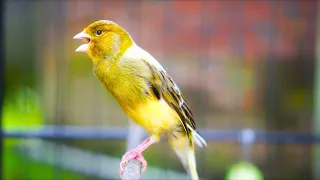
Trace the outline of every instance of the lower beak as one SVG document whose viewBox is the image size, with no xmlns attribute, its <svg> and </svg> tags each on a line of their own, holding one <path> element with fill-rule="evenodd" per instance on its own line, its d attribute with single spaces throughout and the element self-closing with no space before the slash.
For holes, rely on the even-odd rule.
<svg viewBox="0 0 320 180">
<path fill-rule="evenodd" d="M 90 37 L 89 35 L 83 32 L 81 32 L 77 34 L 72 38 L 75 39 L 82 39 L 87 40 L 88 43 L 87 44 L 83 44 L 78 47 L 75 51 L 78 52 L 85 52 L 87 51 L 89 47 Z"/>
</svg>

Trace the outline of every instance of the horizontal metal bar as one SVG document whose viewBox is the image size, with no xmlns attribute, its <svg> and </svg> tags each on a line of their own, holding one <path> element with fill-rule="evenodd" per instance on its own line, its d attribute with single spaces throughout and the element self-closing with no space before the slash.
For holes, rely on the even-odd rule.
<svg viewBox="0 0 320 180">
<path fill-rule="evenodd" d="M 9 130 L 9 129 L 4 130 L 4 137 L 9 138 L 55 138 L 59 139 L 63 138 L 74 139 L 116 139 L 123 140 L 127 139 L 128 133 L 128 127 L 103 127 L 81 126 L 44 126 L 37 128 L 29 129 L 25 128 L 21 129 L 17 129 L 17 128 Z M 320 142 L 320 137 L 310 133 L 280 132 L 275 132 L 255 130 L 251 129 L 235 130 L 221 130 L 199 129 L 200 135 L 207 141 L 211 141 L 215 142 L 220 141 L 225 141 L 245 143 L 261 142 L 276 143 L 303 143 L 307 144 L 316 143 Z"/>
</svg>

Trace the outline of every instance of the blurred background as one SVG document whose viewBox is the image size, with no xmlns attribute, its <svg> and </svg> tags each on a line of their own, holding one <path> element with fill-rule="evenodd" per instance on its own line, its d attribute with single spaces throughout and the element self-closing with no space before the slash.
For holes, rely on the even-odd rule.
<svg viewBox="0 0 320 180">
<path fill-rule="evenodd" d="M 153 0 L 135 1 L 96 1 L 76 0 L 64 1 L 8 0 L 4 2 L 5 90 L 5 96 L 2 108 L 2 126 L 4 130 L 2 168 L 2 179 L 49 179 L 72 179 L 76 180 L 99 179 L 118 179 L 120 158 L 128 148 L 128 132 L 135 135 L 135 141 L 141 141 L 146 135 L 138 129 L 128 130 L 130 122 L 113 98 L 93 74 L 90 59 L 84 53 L 76 53 L 75 50 L 82 42 L 71 39 L 87 25 L 97 20 L 104 19 L 113 20 L 126 29 L 140 46 L 152 54 L 165 68 L 182 90 L 194 114 L 199 131 L 209 143 L 206 149 L 196 149 L 199 176 L 204 179 L 229 179 L 250 180 L 249 176 L 256 179 L 320 179 L 320 149 L 317 143 L 320 130 L 320 64 L 316 49 L 320 34 L 318 27 L 320 7 L 318 1 L 157 1 Z M 185 172 L 177 157 L 164 140 L 148 148 L 143 154 L 150 165 L 142 179 L 185 179 Z"/>
</svg>

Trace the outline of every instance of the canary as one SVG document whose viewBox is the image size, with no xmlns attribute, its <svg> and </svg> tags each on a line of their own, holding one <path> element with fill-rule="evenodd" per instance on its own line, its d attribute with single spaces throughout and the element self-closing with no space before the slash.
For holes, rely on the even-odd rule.
<svg viewBox="0 0 320 180">
<path fill-rule="evenodd" d="M 194 143 L 200 147 L 206 146 L 206 141 L 201 137 L 197 131 L 193 115 L 186 102 L 185 98 L 177 85 L 155 58 L 136 44 L 128 32 L 121 27 L 115 22 L 107 20 L 99 20 L 85 27 L 82 32 L 74 36 L 74 39 L 83 39 L 87 42 L 79 46 L 75 52 L 84 52 L 91 58 L 95 75 L 104 85 L 108 91 L 112 94 L 126 114 L 134 121 L 145 129 L 151 135 L 138 146 L 129 152 L 125 153 L 120 164 L 120 175 L 122 175 L 126 163 L 131 159 L 137 159 L 143 164 L 143 171 L 147 168 L 147 163 L 141 153 L 152 144 L 158 142 L 162 135 L 166 136 L 170 145 L 180 159 L 184 167 L 192 179 L 199 179 L 196 167 L 196 163 L 194 149 Z"/>
</svg>

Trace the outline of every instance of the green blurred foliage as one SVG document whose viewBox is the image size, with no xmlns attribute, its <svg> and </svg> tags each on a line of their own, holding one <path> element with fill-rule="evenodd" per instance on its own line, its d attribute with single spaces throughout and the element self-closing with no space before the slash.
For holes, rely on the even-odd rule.
<svg viewBox="0 0 320 180">
<path fill-rule="evenodd" d="M 20 87 L 8 92 L 5 98 L 2 111 L 2 125 L 5 131 L 9 131 L 13 129 L 29 130 L 31 131 L 34 127 L 38 127 L 43 124 L 43 119 L 41 105 L 41 99 L 39 94 L 34 90 L 28 87 Z M 24 140 L 18 139 L 6 139 L 4 143 L 4 151 L 3 156 L 5 165 L 3 170 L 4 172 L 3 179 L 39 179 L 39 177 L 43 177 L 50 180 L 51 173 L 48 172 L 53 169 L 48 165 L 43 165 L 27 159 L 15 151 L 16 146 L 19 142 Z M 70 177 L 69 175 L 64 177 Z"/>
<path fill-rule="evenodd" d="M 249 162 L 238 162 L 231 166 L 227 173 L 227 175 L 226 180 L 238 180 L 242 179 L 247 180 L 264 180 L 263 175 L 259 169 L 253 164 Z"/>
<path fill-rule="evenodd" d="M 11 146 L 11 142 L 9 138 L 4 141 L 4 152 L 3 150 L 4 163 L 5 165 L 3 169 L 3 174 L 2 178 L 6 180 L 52 180 L 57 178 L 57 174 L 52 171 L 60 172 L 58 174 L 60 180 L 80 180 L 84 179 L 80 174 L 69 171 L 63 169 L 58 167 L 54 167 L 48 164 L 42 163 L 37 162 L 27 158 L 27 157 L 23 156 L 18 152 L 16 150 L 14 146 Z"/>
<path fill-rule="evenodd" d="M 28 87 L 20 87 L 7 94 L 5 97 L 2 114 L 2 121 L 4 129 L 20 128 L 18 129 L 24 128 L 24 130 L 30 130 L 30 127 L 38 126 L 43 124 L 43 118 L 41 106 L 41 96 L 34 90 Z"/>
</svg>

